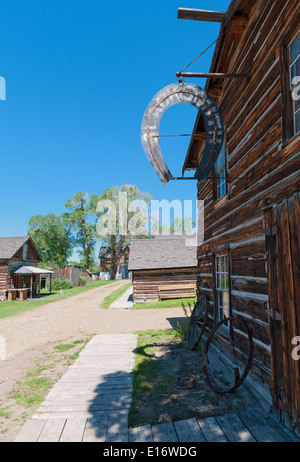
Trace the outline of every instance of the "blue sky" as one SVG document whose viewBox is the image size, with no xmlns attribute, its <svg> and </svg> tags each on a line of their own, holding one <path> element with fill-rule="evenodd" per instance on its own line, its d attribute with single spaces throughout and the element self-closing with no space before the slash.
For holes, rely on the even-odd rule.
<svg viewBox="0 0 300 462">
<path fill-rule="evenodd" d="M 145 109 L 152 98 L 161 88 L 177 81 L 176 74 L 217 38 L 220 24 L 177 20 L 178 7 L 210 9 L 226 11 L 230 1 L 186 0 L 171 0 L 144 2 L 126 2 L 118 0 L 113 3 L 93 0 L 80 1 L 74 0 L 2 0 L 0 20 L 0 75 L 6 79 L 6 101 L 0 101 L 0 152 L 1 162 L 0 205 L 1 215 L 0 236 L 18 236 L 27 234 L 29 217 L 37 214 L 62 213 L 67 200 L 79 190 L 99 194 L 107 188 L 127 183 L 134 184 L 143 192 L 150 192 L 154 200 L 196 200 L 196 181 L 175 181 L 163 187 L 149 164 L 140 143 L 140 126 Z M 196 116 L 196 109 L 186 105 L 178 105 L 169 109 L 162 118 L 161 133 L 191 133 Z M 180 175 L 187 149 L 189 139 L 162 139 L 162 151 L 173 174 Z M 191 71 L 204 72 L 209 70 L 214 46 L 190 67 Z M 188 79 L 204 88 L 205 80 Z"/>
</svg>

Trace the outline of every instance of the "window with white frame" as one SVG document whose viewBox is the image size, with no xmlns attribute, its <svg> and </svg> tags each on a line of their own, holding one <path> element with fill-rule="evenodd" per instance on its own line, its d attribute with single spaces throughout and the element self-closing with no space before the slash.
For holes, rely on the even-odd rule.
<svg viewBox="0 0 300 462">
<path fill-rule="evenodd" d="M 225 147 L 225 143 L 223 143 L 222 149 L 218 157 L 215 165 L 216 177 L 216 200 L 218 200 L 225 196 L 227 191 L 226 184 L 226 164 Z"/>
<path fill-rule="evenodd" d="M 216 268 L 216 293 L 217 315 L 217 322 L 219 322 L 226 318 L 230 317 L 229 302 L 229 280 L 228 259 L 228 255 L 222 255 L 220 256 L 216 256 L 216 262 L 215 260 Z M 224 323 L 224 326 L 229 327 L 229 323 Z"/>
<path fill-rule="evenodd" d="M 300 103 L 299 92 L 294 90 L 299 85 L 300 78 L 300 31 L 290 45 L 290 70 L 291 88 L 293 109 L 294 123 L 294 135 L 300 131 Z"/>
</svg>

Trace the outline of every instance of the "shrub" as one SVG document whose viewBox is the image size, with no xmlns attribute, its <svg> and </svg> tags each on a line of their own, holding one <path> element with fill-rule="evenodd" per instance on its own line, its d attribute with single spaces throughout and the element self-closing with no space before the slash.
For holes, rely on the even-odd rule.
<svg viewBox="0 0 300 462">
<path fill-rule="evenodd" d="M 79 285 L 81 286 L 85 286 L 88 282 L 90 278 L 89 276 L 82 276 L 82 274 L 79 278 Z"/>
<path fill-rule="evenodd" d="M 177 322 L 177 325 L 175 326 L 175 330 L 177 333 L 177 334 L 181 339 L 181 340 L 185 341 L 189 326 L 190 319 L 192 312 L 193 309 L 190 303 L 188 305 L 188 310 L 182 302 L 182 308 L 186 318 L 183 323 Z"/>
<path fill-rule="evenodd" d="M 55 290 L 64 290 L 73 288 L 73 283 L 65 278 L 57 279 L 58 278 L 53 278 L 52 281 L 52 289 Z"/>
</svg>

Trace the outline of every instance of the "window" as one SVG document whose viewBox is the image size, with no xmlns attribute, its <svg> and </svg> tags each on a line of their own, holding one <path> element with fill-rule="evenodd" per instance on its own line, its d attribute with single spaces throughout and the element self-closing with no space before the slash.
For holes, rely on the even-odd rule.
<svg viewBox="0 0 300 462">
<path fill-rule="evenodd" d="M 300 32 L 293 31 L 293 35 L 290 33 L 284 37 L 280 53 L 281 77 L 282 114 L 282 125 L 283 127 L 282 140 L 284 144 L 286 143 L 298 133 L 300 132 L 300 93 L 299 89 L 300 77 Z"/>
<path fill-rule="evenodd" d="M 27 260 L 28 256 L 28 245 L 26 244 L 24 244 L 23 249 L 23 260 Z"/>
<path fill-rule="evenodd" d="M 295 39 L 291 43 L 289 48 L 290 66 L 290 87 L 292 98 L 293 111 L 293 115 L 294 135 L 300 131 L 300 100 L 299 95 L 296 89 L 300 81 L 300 31 Z"/>
<path fill-rule="evenodd" d="M 228 255 L 224 255 L 220 256 L 216 256 L 216 295 L 217 317 L 217 322 L 219 322 L 226 318 L 230 317 L 229 304 L 229 282 L 228 259 Z M 225 322 L 224 326 L 229 328 L 229 324 Z"/>
</svg>

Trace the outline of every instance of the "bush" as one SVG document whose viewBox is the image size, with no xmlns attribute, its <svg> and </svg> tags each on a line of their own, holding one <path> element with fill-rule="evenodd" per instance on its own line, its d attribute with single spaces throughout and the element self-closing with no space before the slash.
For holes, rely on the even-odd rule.
<svg viewBox="0 0 300 462">
<path fill-rule="evenodd" d="M 80 276 L 79 279 L 79 285 L 81 286 L 85 286 L 88 282 L 90 278 L 89 276 Z"/>
<path fill-rule="evenodd" d="M 183 323 L 177 322 L 177 324 L 174 329 L 177 333 L 177 334 L 181 339 L 181 340 L 185 341 L 186 339 L 187 331 L 188 333 L 190 319 L 192 312 L 193 309 L 190 303 L 188 305 L 188 309 L 182 302 L 182 308 L 186 318 Z"/>
<path fill-rule="evenodd" d="M 58 278 L 53 278 L 52 281 L 52 289 L 55 290 L 60 290 L 69 289 L 73 288 L 73 286 L 72 282 L 71 282 L 65 278 L 57 279 Z M 48 284 L 50 285 L 49 282 Z"/>
</svg>

